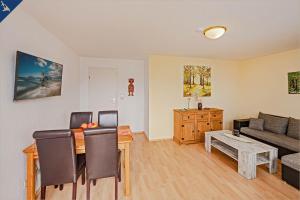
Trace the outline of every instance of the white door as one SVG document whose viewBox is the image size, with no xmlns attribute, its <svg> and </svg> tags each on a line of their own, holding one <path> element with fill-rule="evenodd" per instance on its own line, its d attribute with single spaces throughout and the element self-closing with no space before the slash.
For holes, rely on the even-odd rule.
<svg viewBox="0 0 300 200">
<path fill-rule="evenodd" d="M 117 97 L 118 92 L 117 89 L 118 82 L 117 81 L 117 70 L 113 68 L 100 68 L 90 67 L 88 73 L 89 77 L 88 96 L 88 104 L 89 110 L 93 111 L 93 121 L 97 121 L 98 119 L 98 111 L 105 110 L 117 110 L 118 106 Z"/>
</svg>

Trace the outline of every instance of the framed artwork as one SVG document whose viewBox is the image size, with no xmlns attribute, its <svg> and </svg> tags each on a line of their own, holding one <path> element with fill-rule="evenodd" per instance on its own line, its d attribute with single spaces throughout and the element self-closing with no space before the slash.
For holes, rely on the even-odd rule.
<svg viewBox="0 0 300 200">
<path fill-rule="evenodd" d="M 296 71 L 298 72 L 292 72 L 288 73 L 288 90 L 289 94 L 300 94 L 300 71 Z"/>
<path fill-rule="evenodd" d="M 14 100 L 34 99 L 55 96 L 61 96 L 62 81 L 63 65 L 35 56 L 18 51 L 17 54 L 16 66 L 15 81 L 15 85 Z"/>
<path fill-rule="evenodd" d="M 211 67 L 205 66 L 185 65 L 184 68 L 184 76 L 183 78 L 184 82 L 183 93 L 184 97 L 199 96 L 211 96 Z"/>
</svg>

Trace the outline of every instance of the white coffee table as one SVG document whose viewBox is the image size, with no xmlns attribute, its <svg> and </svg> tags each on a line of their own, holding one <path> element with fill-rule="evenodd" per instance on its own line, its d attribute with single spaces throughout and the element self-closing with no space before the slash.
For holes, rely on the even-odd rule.
<svg viewBox="0 0 300 200">
<path fill-rule="evenodd" d="M 205 133 L 205 148 L 207 152 L 211 152 L 211 146 L 219 150 L 234 159 L 238 161 L 238 173 L 244 177 L 248 179 L 252 179 L 256 178 L 256 166 L 264 164 L 267 164 L 269 169 L 269 173 L 277 173 L 277 163 L 278 149 L 274 147 L 244 136 L 237 137 L 233 137 L 225 134 L 231 134 L 231 131 L 227 130 L 222 130 L 220 131 L 213 131 Z"/>
</svg>

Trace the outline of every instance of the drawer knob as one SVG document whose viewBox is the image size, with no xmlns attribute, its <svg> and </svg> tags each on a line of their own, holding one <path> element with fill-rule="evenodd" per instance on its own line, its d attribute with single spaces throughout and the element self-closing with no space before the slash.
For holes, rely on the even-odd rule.
<svg viewBox="0 0 300 200">
<path fill-rule="evenodd" d="M 216 115 L 213 116 L 216 117 Z"/>
</svg>

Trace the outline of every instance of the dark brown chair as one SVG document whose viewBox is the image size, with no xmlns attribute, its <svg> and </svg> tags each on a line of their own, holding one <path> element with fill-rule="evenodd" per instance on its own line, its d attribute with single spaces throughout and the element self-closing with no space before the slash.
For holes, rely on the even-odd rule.
<svg viewBox="0 0 300 200">
<path fill-rule="evenodd" d="M 118 127 L 118 111 L 114 110 L 110 111 L 99 111 L 98 114 L 98 123 L 99 127 L 104 128 L 114 128 Z"/>
<path fill-rule="evenodd" d="M 118 180 L 121 181 L 121 163 L 120 161 L 121 151 L 118 150 L 118 139 L 117 132 L 116 128 L 110 129 L 104 129 L 100 128 L 96 129 L 87 129 L 84 131 L 84 135 L 86 155 L 86 169 L 87 191 L 87 200 L 90 200 L 90 184 L 92 180 L 95 186 L 96 180 L 100 178 L 115 177 L 115 199 L 118 200 Z"/>
<path fill-rule="evenodd" d="M 70 129 L 73 129 L 80 128 L 80 126 L 84 123 L 92 123 L 92 121 L 93 113 L 91 112 L 73 112 L 72 114 L 71 112 L 70 123 Z"/>
<path fill-rule="evenodd" d="M 41 199 L 44 200 L 46 196 L 46 186 L 55 185 L 56 188 L 59 184 L 61 190 L 64 184 L 69 183 L 73 183 L 73 187 L 72 200 L 76 200 L 77 180 L 81 174 L 82 176 L 82 184 L 85 185 L 85 161 L 84 157 L 77 159 L 75 148 L 75 141 L 73 132 L 70 130 L 51 130 L 47 131 L 38 131 L 34 132 L 33 137 L 36 141 L 37 151 L 38 151 L 40 167 L 41 171 Z"/>
</svg>

